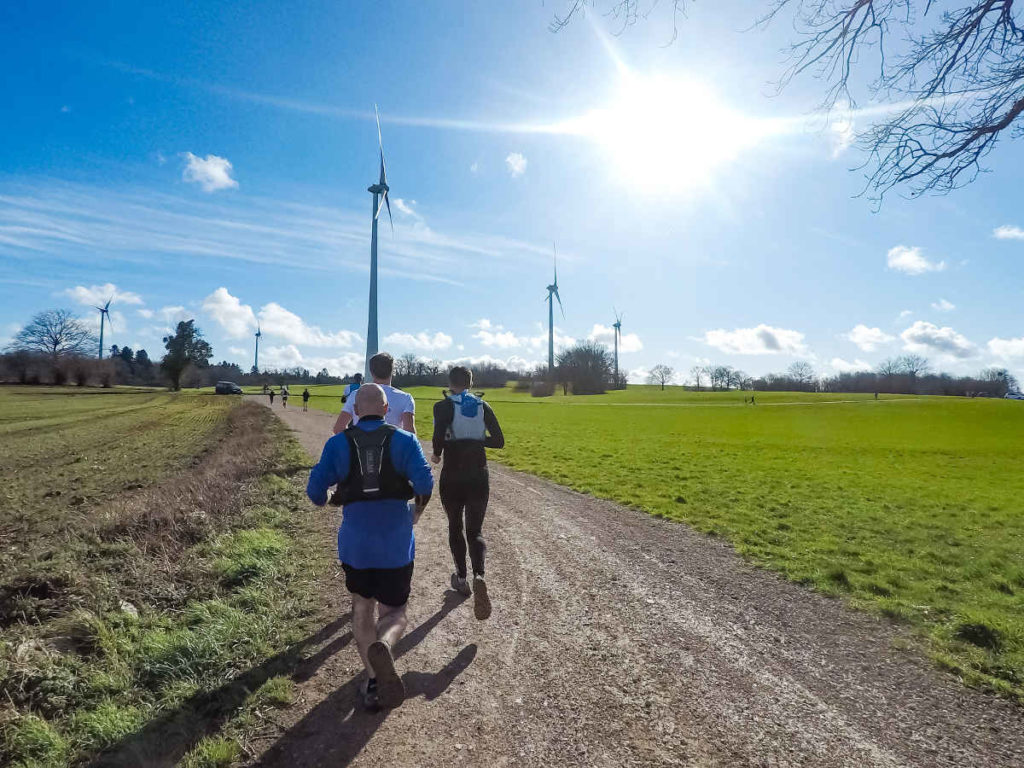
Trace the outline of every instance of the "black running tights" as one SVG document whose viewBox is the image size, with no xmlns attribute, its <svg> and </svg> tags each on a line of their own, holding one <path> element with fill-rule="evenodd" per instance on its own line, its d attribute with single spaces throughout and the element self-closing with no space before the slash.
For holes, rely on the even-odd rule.
<svg viewBox="0 0 1024 768">
<path fill-rule="evenodd" d="M 443 473 L 440 480 L 440 497 L 448 518 L 449 530 L 449 543 L 457 573 L 461 577 L 467 577 L 466 563 L 467 544 L 474 575 L 484 575 L 486 544 L 481 533 L 489 497 L 489 482 L 487 472 L 468 477 L 446 478 Z"/>
</svg>

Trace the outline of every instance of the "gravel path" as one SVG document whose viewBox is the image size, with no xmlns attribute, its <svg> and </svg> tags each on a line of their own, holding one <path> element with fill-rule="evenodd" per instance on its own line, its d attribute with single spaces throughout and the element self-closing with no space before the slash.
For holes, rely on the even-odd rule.
<svg viewBox="0 0 1024 768">
<path fill-rule="evenodd" d="M 444 515 L 435 496 L 417 529 L 417 558 L 408 634 L 401 644 L 399 663 L 410 696 L 400 709 L 372 716 L 359 709 L 356 696 L 360 667 L 346 620 L 337 621 L 299 675 L 299 700 L 249 746 L 254 765 L 293 768 L 312 766 L 733 766 L 1024 766 L 1024 708 L 966 688 L 915 653 L 896 648 L 907 639 L 889 623 L 846 609 L 840 602 L 811 593 L 742 561 L 727 545 L 676 524 L 573 492 L 555 484 L 492 465 L 491 502 L 484 531 L 489 546 L 488 579 L 495 610 L 489 622 L 475 622 L 470 605 L 445 589 L 451 570 Z M 318 456 L 335 417 L 319 412 L 274 408 L 312 455 Z M 348 600 L 339 577 L 324 598 L 347 612 Z M 326 513 L 322 546 L 333 548 L 337 512 Z"/>
</svg>

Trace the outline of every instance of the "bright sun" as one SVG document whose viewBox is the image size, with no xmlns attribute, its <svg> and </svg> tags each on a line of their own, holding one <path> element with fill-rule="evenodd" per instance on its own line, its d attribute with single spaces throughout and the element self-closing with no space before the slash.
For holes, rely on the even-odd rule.
<svg viewBox="0 0 1024 768">
<path fill-rule="evenodd" d="M 722 104 L 707 86 L 691 78 L 662 76 L 646 77 L 626 74 L 621 82 L 615 98 L 609 107 L 592 111 L 574 123 L 573 130 L 594 139 L 605 148 L 624 182 L 645 192 L 685 191 L 709 184 L 714 180 L 714 172 L 756 141 L 758 132 L 755 122 Z"/>
</svg>

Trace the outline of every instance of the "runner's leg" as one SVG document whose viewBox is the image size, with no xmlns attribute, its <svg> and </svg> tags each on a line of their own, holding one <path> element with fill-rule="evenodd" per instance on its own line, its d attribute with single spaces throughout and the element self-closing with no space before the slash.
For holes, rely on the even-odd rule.
<svg viewBox="0 0 1024 768">
<path fill-rule="evenodd" d="M 377 638 L 377 630 L 375 616 L 377 601 L 372 599 L 352 593 L 352 629 L 359 654 L 369 677 L 374 678 L 375 674 L 367 656 L 369 647 Z"/>
<path fill-rule="evenodd" d="M 463 497 L 462 483 L 449 478 L 442 477 L 440 484 L 440 493 L 442 504 L 448 517 L 449 543 L 457 575 L 461 578 L 465 578 L 467 573 L 466 564 L 466 542 L 463 524 L 463 511 L 465 504 Z"/>
<path fill-rule="evenodd" d="M 466 536 L 470 558 L 474 575 L 484 576 L 485 571 L 485 561 L 486 545 L 482 533 L 483 524 L 489 497 L 489 479 L 486 473 L 466 484 L 465 503 L 465 514 Z"/>
<path fill-rule="evenodd" d="M 376 624 L 376 639 L 383 641 L 393 648 L 404 633 L 407 627 L 406 605 L 395 607 L 389 606 L 379 603 L 379 617 Z"/>
</svg>

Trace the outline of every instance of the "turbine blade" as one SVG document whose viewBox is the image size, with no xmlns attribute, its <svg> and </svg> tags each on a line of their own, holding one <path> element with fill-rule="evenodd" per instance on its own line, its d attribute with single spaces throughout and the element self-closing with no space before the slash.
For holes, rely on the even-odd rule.
<svg viewBox="0 0 1024 768">
<path fill-rule="evenodd" d="M 387 207 L 387 211 L 389 216 L 389 221 L 392 235 L 394 235 L 394 231 L 393 220 L 391 211 L 390 206 L 390 202 L 389 193 L 385 191 L 384 196 L 384 201 Z"/>
<path fill-rule="evenodd" d="M 383 150 L 381 127 L 378 107 L 375 102 L 375 112 L 378 135 L 378 140 L 381 163 L 380 183 L 386 183 L 386 169 Z"/>
<path fill-rule="evenodd" d="M 560 298 L 557 288 L 554 292 L 554 296 L 557 298 L 560 308 L 563 319 L 565 319 L 564 307 Z"/>
</svg>

